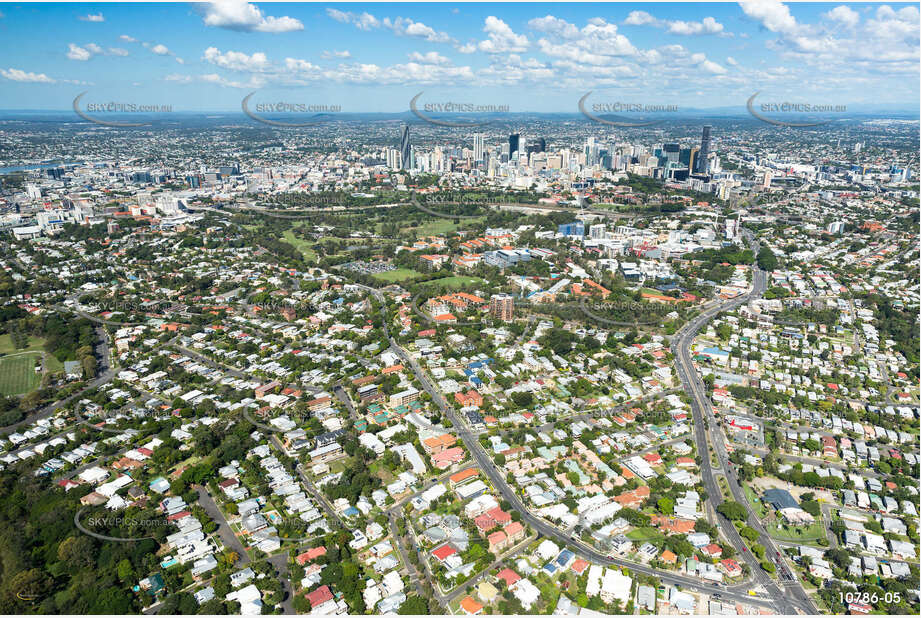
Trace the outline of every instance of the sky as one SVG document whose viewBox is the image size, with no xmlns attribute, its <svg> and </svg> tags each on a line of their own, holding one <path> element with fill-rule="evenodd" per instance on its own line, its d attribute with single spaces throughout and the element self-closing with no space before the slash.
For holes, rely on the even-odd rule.
<svg viewBox="0 0 921 618">
<path fill-rule="evenodd" d="M 512 112 L 577 112 L 578 100 L 591 90 L 594 101 L 701 108 L 740 106 L 756 91 L 760 101 L 845 105 L 893 103 L 919 108 L 919 12 L 917 3 L 782 3 L 776 0 L 760 0 L 731 3 L 253 3 L 231 0 L 213 3 L 63 4 L 0 4 L 0 110 L 67 110 L 77 95 L 86 92 L 81 104 L 113 102 L 143 105 L 170 105 L 174 111 L 239 111 L 242 98 L 257 91 L 253 100 L 339 106 L 343 112 L 399 112 L 408 110 L 411 98 L 424 91 L 419 103 L 442 102 L 505 106 Z"/>
</svg>

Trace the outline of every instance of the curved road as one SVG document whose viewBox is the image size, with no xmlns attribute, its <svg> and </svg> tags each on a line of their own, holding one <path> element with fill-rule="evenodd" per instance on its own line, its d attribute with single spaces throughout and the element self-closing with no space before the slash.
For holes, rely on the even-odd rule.
<svg viewBox="0 0 921 618">
<path fill-rule="evenodd" d="M 753 272 L 752 290 L 748 293 L 707 309 L 682 328 L 672 340 L 672 352 L 676 360 L 676 366 L 680 380 L 690 397 L 698 452 L 704 463 L 701 467 L 701 477 L 711 505 L 715 510 L 724 500 L 713 470 L 709 465 L 709 432 L 719 464 L 718 471 L 727 476 L 729 470 L 729 456 L 725 449 L 721 432 L 713 419 L 712 410 L 704 384 L 693 365 L 690 353 L 690 345 L 703 326 L 723 311 L 731 310 L 763 294 L 767 285 L 767 274 L 755 265 Z M 782 614 L 818 614 L 817 610 L 797 579 L 788 580 L 782 590 L 762 568 L 759 560 L 749 552 L 731 521 L 719 514 L 720 530 L 733 545 L 738 555 L 748 563 L 755 578 L 767 591 Z M 747 523 L 761 534 L 758 542 L 765 547 L 765 559 L 778 564 L 779 550 L 760 523 L 738 483 L 728 475 L 727 480 L 735 501 L 744 506 L 748 514 Z M 759 248 L 757 242 L 752 241 L 751 246 L 756 255 Z"/>
</svg>

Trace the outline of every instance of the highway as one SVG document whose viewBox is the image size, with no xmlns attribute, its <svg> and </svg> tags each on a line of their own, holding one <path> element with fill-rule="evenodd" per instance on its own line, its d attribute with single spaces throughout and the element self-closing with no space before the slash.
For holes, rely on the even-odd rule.
<svg viewBox="0 0 921 618">
<path fill-rule="evenodd" d="M 722 434 L 712 415 L 712 406 L 707 395 L 706 388 L 692 363 L 690 348 L 695 337 L 702 327 L 721 312 L 734 309 L 742 304 L 763 294 L 767 285 L 767 274 L 759 268 L 753 267 L 752 290 L 748 293 L 705 310 L 682 328 L 672 340 L 672 349 L 679 378 L 690 397 L 698 452 L 704 463 L 701 467 L 701 477 L 711 505 L 715 509 L 725 500 L 713 470 L 710 466 L 708 432 L 719 464 L 715 471 L 723 471 L 733 495 L 734 500 L 745 507 L 748 515 L 747 523 L 761 534 L 758 542 L 765 547 L 765 559 L 776 563 L 781 562 L 777 557 L 779 550 L 761 525 L 737 481 L 731 475 L 729 457 L 724 445 Z M 720 530 L 736 549 L 738 554 L 749 566 L 755 578 L 768 592 L 769 597 L 775 600 L 778 611 L 785 614 L 818 614 L 817 609 L 796 579 L 787 582 L 783 591 L 760 566 L 760 562 L 747 548 L 731 521 L 719 514 Z M 757 254 L 758 242 L 751 242 L 752 249 Z"/>
</svg>

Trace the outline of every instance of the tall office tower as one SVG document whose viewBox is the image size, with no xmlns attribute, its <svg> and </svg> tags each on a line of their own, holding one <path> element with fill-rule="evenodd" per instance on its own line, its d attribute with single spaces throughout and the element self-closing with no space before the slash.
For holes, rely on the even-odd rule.
<svg viewBox="0 0 921 618">
<path fill-rule="evenodd" d="M 546 152 L 546 142 L 545 138 L 541 137 L 537 139 L 537 144 L 538 148 L 537 152 Z"/>
<path fill-rule="evenodd" d="M 485 161 L 485 154 L 484 139 L 482 134 L 474 134 L 473 139 L 473 158 L 475 162 Z"/>
<path fill-rule="evenodd" d="M 595 224 L 591 225 L 590 230 L 590 238 L 596 240 L 600 240 L 605 238 L 606 232 L 606 225 L 603 223 L 599 224 Z"/>
<path fill-rule="evenodd" d="M 402 131 L 400 143 L 401 165 L 401 169 L 409 169 L 411 160 L 411 150 L 409 134 L 409 125 L 404 125 Z"/>
<path fill-rule="evenodd" d="M 510 134 L 509 137 L 509 160 L 513 157 L 514 153 L 519 151 L 520 138 L 520 134 Z"/>
<path fill-rule="evenodd" d="M 680 157 L 680 148 L 679 144 L 675 143 L 666 143 L 663 147 L 663 152 L 667 161 L 670 162 L 678 162 Z"/>
<path fill-rule="evenodd" d="M 766 189 L 770 188 L 773 176 L 771 170 L 765 170 L 762 188 Z"/>
<path fill-rule="evenodd" d="M 704 125 L 702 133 L 701 146 L 698 155 L 698 159 L 697 172 L 701 174 L 708 174 L 708 160 L 710 149 L 710 141 L 711 125 Z"/>
<path fill-rule="evenodd" d="M 514 308 L 513 296 L 507 294 L 497 294 L 491 296 L 489 308 L 490 315 L 495 319 L 506 321 L 512 320 Z"/>
</svg>

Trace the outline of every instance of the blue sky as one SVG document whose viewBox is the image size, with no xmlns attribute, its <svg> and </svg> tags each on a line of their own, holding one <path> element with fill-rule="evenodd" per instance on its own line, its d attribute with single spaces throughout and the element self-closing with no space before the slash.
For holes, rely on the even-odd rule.
<svg viewBox="0 0 921 618">
<path fill-rule="evenodd" d="M 0 109 L 68 109 L 77 93 L 88 91 L 83 101 L 172 105 L 175 111 L 239 110 L 241 98 L 258 89 L 257 100 L 340 105 L 345 112 L 405 112 L 412 97 L 424 90 L 424 100 L 505 105 L 512 111 L 577 111 L 576 102 L 585 92 L 594 91 L 599 100 L 699 108 L 740 105 L 757 90 L 764 100 L 843 104 L 903 103 L 916 108 L 919 100 L 919 16 L 917 4 L 786 4 L 773 0 L 733 3 L 624 3 L 608 4 L 516 3 L 342 4 L 247 3 L 237 0 L 207 4 L 0 4 Z"/>
</svg>

